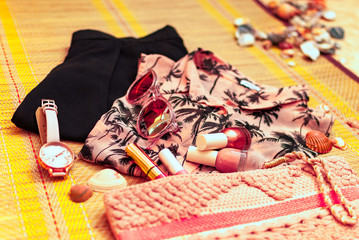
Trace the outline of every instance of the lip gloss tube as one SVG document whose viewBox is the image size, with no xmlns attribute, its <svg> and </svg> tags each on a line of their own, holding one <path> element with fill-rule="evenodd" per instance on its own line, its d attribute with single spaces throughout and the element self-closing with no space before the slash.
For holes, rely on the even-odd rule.
<svg viewBox="0 0 359 240">
<path fill-rule="evenodd" d="M 145 174 L 147 178 L 147 176 L 152 180 L 153 180 L 166 177 L 166 175 L 159 169 L 148 155 L 135 143 L 130 143 L 132 144 L 127 145 L 125 150 L 126 152 L 135 162 L 141 169 Z"/>
</svg>

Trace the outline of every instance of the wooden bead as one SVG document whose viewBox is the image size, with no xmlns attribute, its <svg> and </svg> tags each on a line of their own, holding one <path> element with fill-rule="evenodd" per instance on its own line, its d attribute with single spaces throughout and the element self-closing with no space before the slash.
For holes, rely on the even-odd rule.
<svg viewBox="0 0 359 240">
<path fill-rule="evenodd" d="M 84 184 L 79 184 L 81 185 L 75 185 L 71 187 L 69 195 L 70 195 L 70 199 L 75 202 L 80 203 L 78 202 L 83 202 L 87 200 L 91 197 L 93 193 L 92 189 L 88 186 Z"/>
</svg>

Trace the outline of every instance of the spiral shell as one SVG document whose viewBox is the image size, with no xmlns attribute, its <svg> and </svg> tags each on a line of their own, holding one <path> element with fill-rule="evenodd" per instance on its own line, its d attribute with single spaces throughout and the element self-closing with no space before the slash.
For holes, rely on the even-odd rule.
<svg viewBox="0 0 359 240">
<path fill-rule="evenodd" d="M 331 140 L 333 146 L 342 150 L 346 150 L 348 146 L 347 144 L 342 138 L 338 137 L 335 137 L 332 139 Z"/>
<path fill-rule="evenodd" d="M 306 136 L 305 141 L 306 139 L 306 146 L 311 149 L 321 154 L 324 153 L 328 153 L 332 148 L 332 143 L 329 139 L 329 138 L 325 136 L 322 132 L 314 130 L 307 132 Z"/>
</svg>

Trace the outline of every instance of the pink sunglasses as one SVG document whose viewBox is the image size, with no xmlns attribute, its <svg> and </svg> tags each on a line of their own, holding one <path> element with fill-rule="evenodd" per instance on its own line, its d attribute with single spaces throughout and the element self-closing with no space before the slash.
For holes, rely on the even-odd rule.
<svg viewBox="0 0 359 240">
<path fill-rule="evenodd" d="M 175 119 L 175 114 L 172 106 L 162 95 L 159 91 L 159 87 L 157 83 L 157 77 L 155 72 L 151 69 L 148 71 L 133 82 L 127 91 L 126 98 L 129 103 L 134 103 L 143 105 L 143 106 L 139 114 L 136 127 L 138 134 L 147 139 L 153 140 L 157 141 L 160 137 L 169 132 L 175 132 L 179 130 L 178 124 Z"/>
</svg>

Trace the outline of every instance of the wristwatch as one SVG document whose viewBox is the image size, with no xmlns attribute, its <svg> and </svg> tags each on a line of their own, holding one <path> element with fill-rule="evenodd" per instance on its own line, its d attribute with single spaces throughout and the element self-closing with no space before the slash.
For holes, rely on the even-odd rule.
<svg viewBox="0 0 359 240">
<path fill-rule="evenodd" d="M 39 161 L 42 167 L 46 169 L 51 177 L 62 177 L 66 176 L 74 161 L 74 154 L 70 147 L 64 143 L 60 141 L 58 120 L 57 117 L 57 107 L 54 100 L 47 99 L 43 99 L 40 107 L 36 113 L 37 122 L 41 139 L 45 141 L 39 152 Z M 45 121 L 41 120 L 44 119 Z"/>
</svg>

